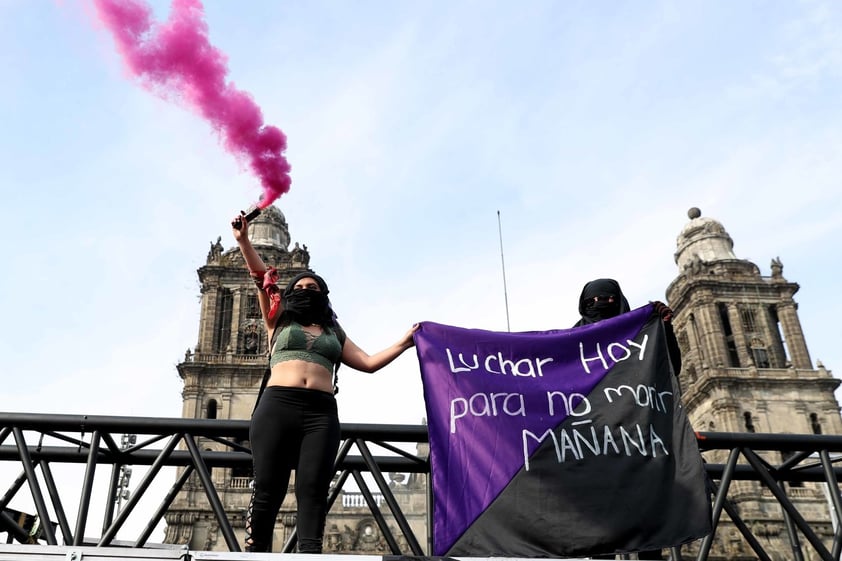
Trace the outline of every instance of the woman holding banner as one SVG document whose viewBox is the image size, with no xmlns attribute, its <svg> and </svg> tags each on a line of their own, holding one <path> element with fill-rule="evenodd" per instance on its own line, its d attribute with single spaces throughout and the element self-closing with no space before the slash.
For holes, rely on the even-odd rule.
<svg viewBox="0 0 842 561">
<path fill-rule="evenodd" d="M 581 317 L 574 327 L 591 324 L 605 319 L 609 319 L 630 311 L 630 306 L 622 291 L 618 282 L 613 279 L 604 278 L 594 280 L 585 284 L 579 299 L 579 312 Z M 669 355 L 676 378 L 681 370 L 681 360 L 680 351 L 671 324 L 673 312 L 667 305 L 655 300 L 654 304 L 655 310 L 664 322 Z M 662 550 L 649 550 L 638 552 L 638 559 L 655 560 L 663 560 Z M 615 559 L 614 553 L 606 555 L 594 555 L 593 559 Z"/>
<path fill-rule="evenodd" d="M 617 280 L 606 278 L 592 280 L 585 284 L 579 299 L 579 311 L 581 318 L 573 327 L 576 327 L 615 317 L 631 310 Z M 670 358 L 675 376 L 678 377 L 682 364 L 680 351 L 671 322 L 673 311 L 665 303 L 654 300 L 653 304 L 656 312 L 664 322 L 667 344 Z"/>
<path fill-rule="evenodd" d="M 295 491 L 297 503 L 298 551 L 302 553 L 321 553 L 327 506 L 327 496 L 340 440 L 340 428 L 335 397 L 334 373 L 340 362 L 363 372 L 374 372 L 384 367 L 414 345 L 413 335 L 418 328 L 417 323 L 394 344 L 373 355 L 369 355 L 348 338 L 336 321 L 328 296 L 329 291 L 324 279 L 309 270 L 294 277 L 282 292 L 277 285 L 278 275 L 274 268 L 267 268 L 249 240 L 247 219 L 242 214 L 232 221 L 233 233 L 251 275 L 258 287 L 258 299 L 270 343 L 270 369 L 251 420 L 249 436 L 253 453 L 254 487 L 246 525 L 246 551 L 271 552 L 275 521 L 287 491 L 291 470 L 296 472 Z"/>
</svg>

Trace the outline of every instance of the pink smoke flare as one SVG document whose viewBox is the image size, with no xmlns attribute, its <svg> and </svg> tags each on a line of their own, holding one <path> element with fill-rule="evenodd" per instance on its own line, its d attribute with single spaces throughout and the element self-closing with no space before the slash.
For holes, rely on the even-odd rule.
<svg viewBox="0 0 842 561">
<path fill-rule="evenodd" d="M 175 96 L 184 100 L 204 117 L 221 136 L 226 149 L 238 158 L 245 158 L 251 170 L 259 178 L 264 192 L 257 206 L 264 208 L 289 190 L 291 181 L 289 174 L 290 166 L 283 154 L 286 149 L 286 135 L 276 127 L 264 124 L 261 110 L 248 93 L 238 90 L 232 82 L 226 82 L 227 56 L 210 44 L 201 0 L 173 0 L 168 21 L 164 23 L 153 22 L 151 8 L 142 0 L 94 0 L 99 19 L 108 27 L 129 70 L 148 89 L 163 97 Z"/>
</svg>

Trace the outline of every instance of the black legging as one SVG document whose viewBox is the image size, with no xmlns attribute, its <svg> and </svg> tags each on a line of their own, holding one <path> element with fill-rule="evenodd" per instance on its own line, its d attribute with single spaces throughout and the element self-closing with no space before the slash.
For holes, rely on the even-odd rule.
<svg viewBox="0 0 842 561">
<path fill-rule="evenodd" d="M 288 488 L 291 470 L 296 471 L 295 486 L 297 514 L 298 552 L 320 554 L 327 511 L 327 496 L 340 439 L 340 429 L 335 398 L 332 394 L 312 389 L 271 386 L 266 388 L 252 417 L 250 428 L 250 439 L 253 457 L 254 475 L 254 488 L 246 528 L 247 537 L 246 542 L 247 551 L 271 552 L 275 521 Z"/>
</svg>

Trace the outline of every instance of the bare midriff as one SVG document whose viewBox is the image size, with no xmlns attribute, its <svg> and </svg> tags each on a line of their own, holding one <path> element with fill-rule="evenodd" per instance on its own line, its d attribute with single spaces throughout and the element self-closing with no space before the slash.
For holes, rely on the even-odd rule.
<svg viewBox="0 0 842 561">
<path fill-rule="evenodd" d="M 312 389 L 334 394 L 332 373 L 321 365 L 303 360 L 288 360 L 274 365 L 271 370 L 271 375 L 266 386 L 279 386 Z"/>
</svg>

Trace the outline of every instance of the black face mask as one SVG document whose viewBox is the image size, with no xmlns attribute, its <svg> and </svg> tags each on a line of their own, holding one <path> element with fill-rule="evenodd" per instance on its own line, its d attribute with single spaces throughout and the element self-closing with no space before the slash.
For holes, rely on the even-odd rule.
<svg viewBox="0 0 842 561">
<path fill-rule="evenodd" d="M 309 325 L 315 323 L 321 323 L 326 319 L 328 307 L 328 302 L 327 295 L 320 291 L 305 289 L 298 289 L 284 295 L 283 300 L 284 312 L 290 315 L 295 321 L 304 325 Z"/>
<path fill-rule="evenodd" d="M 615 317 L 621 313 L 621 305 L 619 297 L 615 297 L 615 301 L 611 302 L 606 299 L 605 300 L 601 299 L 598 301 L 588 301 L 586 304 L 583 316 L 592 321 L 597 321 L 610 318 Z"/>
</svg>

